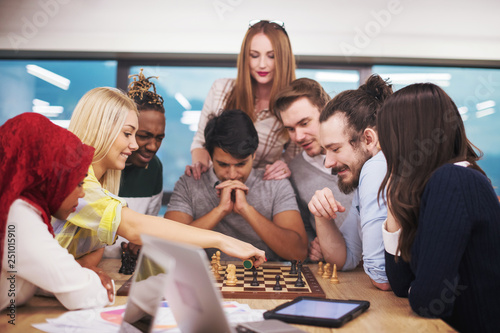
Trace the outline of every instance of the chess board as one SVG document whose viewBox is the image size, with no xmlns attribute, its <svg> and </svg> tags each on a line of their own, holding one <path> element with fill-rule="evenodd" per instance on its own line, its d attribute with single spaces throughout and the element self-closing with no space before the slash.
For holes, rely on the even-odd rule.
<svg viewBox="0 0 500 333">
<path fill-rule="evenodd" d="M 290 266 L 275 264 L 260 266 L 257 270 L 258 274 L 257 279 L 259 286 L 251 286 L 250 284 L 254 278 L 251 270 L 245 270 L 243 265 L 236 265 L 236 276 L 239 282 L 234 286 L 228 286 L 226 283 L 226 276 L 225 272 L 226 266 L 222 266 L 219 273 L 221 275 L 216 284 L 220 289 L 224 298 L 272 299 L 293 299 L 299 296 L 305 296 L 325 298 L 325 293 L 307 265 L 302 267 L 302 278 L 305 284 L 305 287 L 295 287 L 295 283 L 298 277 L 296 273 L 295 275 L 290 274 Z M 283 290 L 272 290 L 276 283 L 275 275 L 280 275 L 280 284 Z"/>
<path fill-rule="evenodd" d="M 299 296 L 305 296 L 325 298 L 326 296 L 323 290 L 308 266 L 302 266 L 302 275 L 305 287 L 297 287 L 294 286 L 298 276 L 289 274 L 291 267 L 286 265 L 273 264 L 269 265 L 257 267 L 258 275 L 257 279 L 261 285 L 252 287 L 250 284 L 253 279 L 253 275 L 251 270 L 245 270 L 243 265 L 236 265 L 236 276 L 238 280 L 236 286 L 230 286 L 226 285 L 225 264 L 219 269 L 220 278 L 216 280 L 216 285 L 221 291 L 224 298 L 270 299 L 293 299 Z M 121 286 L 117 292 L 117 296 L 127 296 L 132 282 L 132 277 Z M 283 290 L 272 290 L 276 283 L 275 275 L 280 275 L 280 284 Z"/>
</svg>

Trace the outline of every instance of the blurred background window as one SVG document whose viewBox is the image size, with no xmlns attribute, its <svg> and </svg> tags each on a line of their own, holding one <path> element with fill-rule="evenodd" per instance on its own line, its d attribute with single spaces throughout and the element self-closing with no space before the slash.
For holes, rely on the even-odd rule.
<svg viewBox="0 0 500 333">
<path fill-rule="evenodd" d="M 463 119 L 467 135 L 470 141 L 483 152 L 484 156 L 478 163 L 490 179 L 497 194 L 500 195 L 500 132 L 498 128 L 500 124 L 500 69 L 463 68 L 447 67 L 393 66 L 373 66 L 373 71 L 393 83 L 395 91 L 410 84 L 418 82 L 430 82 L 438 85 L 443 88 L 456 104 Z"/>
</svg>

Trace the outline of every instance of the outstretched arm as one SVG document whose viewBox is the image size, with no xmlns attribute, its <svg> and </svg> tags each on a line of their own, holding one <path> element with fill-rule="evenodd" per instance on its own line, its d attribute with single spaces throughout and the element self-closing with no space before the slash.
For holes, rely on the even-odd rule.
<svg viewBox="0 0 500 333">
<path fill-rule="evenodd" d="M 117 233 L 135 244 L 142 244 L 140 234 L 147 234 L 169 240 L 181 242 L 199 246 L 203 248 L 218 248 L 225 253 L 231 256 L 239 258 L 243 260 L 253 257 L 257 258 L 255 264 L 257 267 L 266 260 L 264 251 L 260 250 L 249 244 L 213 231 L 193 227 L 180 223 L 159 217 L 144 215 L 136 212 L 126 207 L 122 208 L 122 218 Z"/>
</svg>

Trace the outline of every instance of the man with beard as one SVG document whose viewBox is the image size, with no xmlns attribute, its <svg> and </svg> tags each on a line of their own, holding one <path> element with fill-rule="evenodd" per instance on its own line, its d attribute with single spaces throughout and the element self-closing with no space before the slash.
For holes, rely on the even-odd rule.
<svg viewBox="0 0 500 333">
<path fill-rule="evenodd" d="M 333 221 L 339 213 L 345 212 L 345 207 L 334 196 L 329 188 L 317 191 L 309 203 L 309 209 L 315 217 L 317 232 L 325 260 L 344 270 L 354 269 L 362 259 L 365 271 L 375 286 L 382 290 L 391 290 L 385 270 L 384 248 L 382 234 L 382 225 L 387 216 L 387 209 L 384 200 L 378 197 L 378 191 L 386 173 L 386 161 L 379 146 L 376 125 L 377 113 L 386 98 L 392 94 L 391 86 L 377 75 L 373 75 L 357 89 L 342 92 L 329 102 L 320 115 L 320 143 L 326 149 L 325 167 L 332 167 L 332 172 L 337 173 L 339 189 L 344 193 L 354 192 L 351 208 L 346 219 L 339 229 Z"/>
<path fill-rule="evenodd" d="M 251 118 L 240 110 L 227 110 L 209 120 L 205 128 L 205 147 L 211 158 L 213 165 L 197 180 L 193 177 L 182 175 L 176 184 L 164 218 L 206 229 L 213 230 L 249 243 L 265 251 L 267 259 L 271 261 L 284 260 L 304 260 L 307 255 L 307 236 L 298 209 L 293 189 L 288 179 L 276 180 L 263 180 L 264 169 L 252 169 L 255 152 L 259 143 L 259 138 Z M 218 249 L 207 249 L 207 253 L 210 258 Z M 221 260 L 236 260 L 222 253 Z"/>
<path fill-rule="evenodd" d="M 326 186 L 330 188 L 337 199 L 349 208 L 354 194 L 344 194 L 337 187 L 337 175 L 331 173 L 331 168 L 324 167 L 324 153 L 319 141 L 319 117 L 321 111 L 330 99 L 328 95 L 319 83 L 309 78 L 301 78 L 293 81 L 290 85 L 278 92 L 273 104 L 273 109 L 277 117 L 281 122 L 288 133 L 291 141 L 303 148 L 303 152 L 295 157 L 288 165 L 292 173 L 290 179 L 297 196 L 297 200 L 308 236 L 310 242 L 308 254 L 310 260 L 317 261 L 324 259 L 316 232 L 315 218 L 308 209 L 308 204 L 315 191 L 321 189 Z M 338 216 L 334 221 L 339 228 L 347 216 L 347 212 Z"/>
</svg>

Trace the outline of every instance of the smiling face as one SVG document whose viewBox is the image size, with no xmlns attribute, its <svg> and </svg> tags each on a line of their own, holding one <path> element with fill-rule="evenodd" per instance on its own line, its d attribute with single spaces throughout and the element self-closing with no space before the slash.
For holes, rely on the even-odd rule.
<svg viewBox="0 0 500 333">
<path fill-rule="evenodd" d="M 275 67 L 274 50 L 270 40 L 264 33 L 259 33 L 253 37 L 250 45 L 249 60 L 250 74 L 258 84 L 266 85 L 267 84 L 272 84 L 275 72 Z"/>
<path fill-rule="evenodd" d="M 138 122 L 139 128 L 135 136 L 139 148 L 135 151 L 132 154 L 128 159 L 127 163 L 131 163 L 138 167 L 145 168 L 159 149 L 165 136 L 165 115 L 160 112 L 152 110 L 142 110 L 139 115 Z"/>
<path fill-rule="evenodd" d="M 98 164 L 102 165 L 104 170 L 112 169 L 113 170 L 122 170 L 125 168 L 125 164 L 132 152 L 138 149 L 138 147 L 135 136 L 138 126 L 138 118 L 134 110 L 130 110 L 126 118 L 125 123 L 107 154 Z"/>
<path fill-rule="evenodd" d="M 214 149 L 212 158 L 214 171 L 216 175 L 221 182 L 228 180 L 238 180 L 244 184 L 251 172 L 253 163 L 254 155 L 250 155 L 245 158 L 241 159 L 234 158 L 231 154 L 227 153 L 219 147 L 215 147 Z"/>
<path fill-rule="evenodd" d="M 365 146 L 364 142 L 360 140 L 355 147 L 349 142 L 350 138 L 348 134 L 347 123 L 344 114 L 337 112 L 326 121 L 320 124 L 320 143 L 326 149 L 325 167 L 332 168 L 332 171 L 338 175 L 338 185 L 340 190 L 347 194 L 355 190 L 359 184 L 359 179 L 362 167 L 366 161 L 372 157 L 372 155 Z"/>
<path fill-rule="evenodd" d="M 78 205 L 78 199 L 84 197 L 85 193 L 83 187 L 83 179 L 77 186 L 64 200 L 61 205 L 53 216 L 61 220 L 66 220 L 71 213 L 75 212 Z"/>
<path fill-rule="evenodd" d="M 307 154 L 312 157 L 319 155 L 322 150 L 319 140 L 319 120 L 320 112 L 317 107 L 312 104 L 307 97 L 301 97 L 295 101 L 285 110 L 281 114 L 282 121 L 284 126 L 288 132 L 291 140 L 298 145 L 302 147 Z"/>
</svg>

